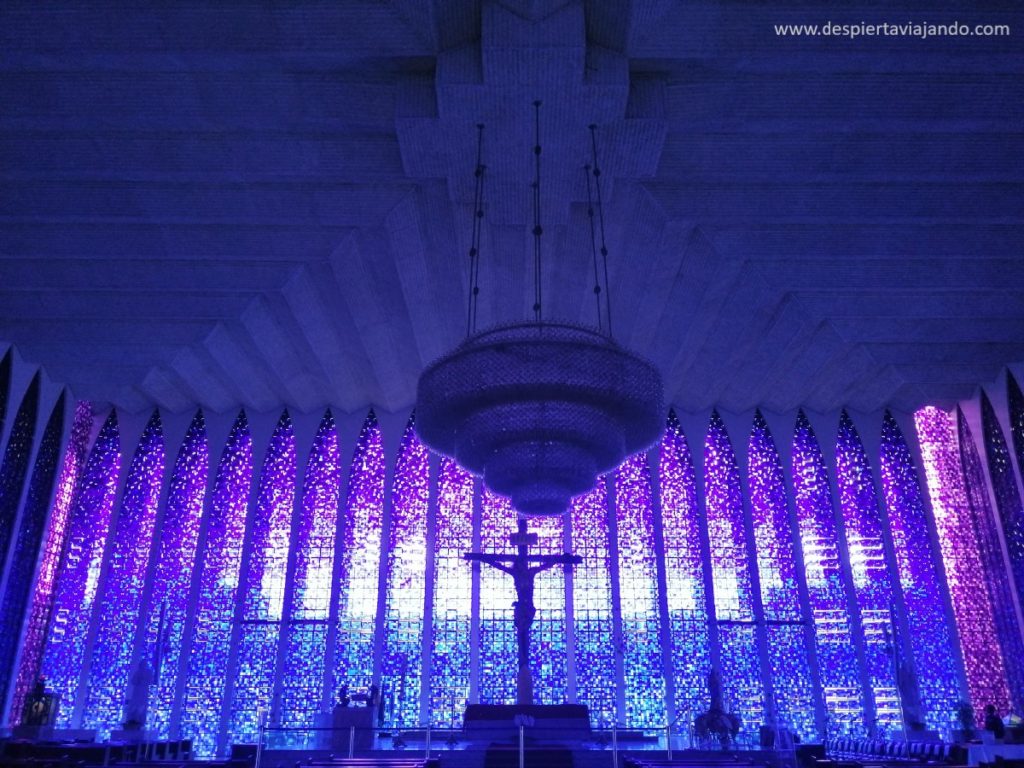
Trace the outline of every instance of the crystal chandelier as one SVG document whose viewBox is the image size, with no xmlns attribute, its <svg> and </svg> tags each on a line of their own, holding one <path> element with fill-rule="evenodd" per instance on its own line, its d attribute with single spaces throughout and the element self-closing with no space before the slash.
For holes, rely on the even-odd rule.
<svg viewBox="0 0 1024 768">
<path fill-rule="evenodd" d="M 572 498 L 593 489 L 599 476 L 617 466 L 626 456 L 649 447 L 657 440 L 663 427 L 663 392 L 660 374 L 654 366 L 618 344 L 610 334 L 610 303 L 607 290 L 607 264 L 604 269 L 608 332 L 601 331 L 601 303 L 593 202 L 588 207 L 591 223 L 599 329 L 545 320 L 541 316 L 540 181 L 539 105 L 536 101 L 538 138 L 535 145 L 534 218 L 535 294 L 534 319 L 475 332 L 480 221 L 483 214 L 483 170 L 479 152 L 483 126 L 479 126 L 474 225 L 470 259 L 470 297 L 466 339 L 449 353 L 429 365 L 419 379 L 416 410 L 416 430 L 428 447 L 455 459 L 466 469 L 482 477 L 487 489 L 509 497 L 521 514 L 564 514 Z M 594 125 L 591 129 L 595 164 L 587 168 L 588 198 L 592 171 L 597 191 L 598 215 L 603 219 Z M 600 254 L 606 259 L 602 220 Z"/>
</svg>

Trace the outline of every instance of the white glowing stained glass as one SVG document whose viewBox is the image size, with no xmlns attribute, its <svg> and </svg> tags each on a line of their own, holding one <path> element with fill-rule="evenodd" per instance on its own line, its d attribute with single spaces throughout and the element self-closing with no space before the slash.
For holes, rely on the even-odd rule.
<svg viewBox="0 0 1024 768">
<path fill-rule="evenodd" d="M 660 611 L 658 606 L 654 540 L 651 477 L 646 454 L 641 453 L 628 458 L 615 472 L 614 481 L 617 516 L 618 563 L 625 703 L 624 724 L 632 728 L 650 728 L 663 727 L 665 722 L 665 685 L 660 636 Z"/>
<path fill-rule="evenodd" d="M 296 477 L 296 442 L 291 419 L 286 409 L 279 420 L 268 446 L 260 474 L 256 508 L 250 525 L 252 542 L 247 559 L 243 565 L 241 625 L 239 629 L 236 667 L 231 680 L 233 692 L 227 738 L 232 743 L 252 742 L 257 738 L 259 712 L 269 710 L 274 686 L 285 595 L 285 583 L 291 536 L 291 523 L 294 506 Z"/>
<path fill-rule="evenodd" d="M 378 599 L 378 582 L 381 557 L 381 540 L 385 485 L 385 457 L 381 431 L 374 412 L 370 412 L 361 429 L 349 473 L 349 486 L 340 533 L 342 541 L 339 550 L 340 563 L 337 596 L 337 637 L 335 649 L 334 673 L 335 691 L 346 685 L 349 694 L 366 693 L 372 684 L 373 666 L 373 648 Z"/>
<path fill-rule="evenodd" d="M 425 589 L 427 516 L 429 507 L 429 453 L 415 433 L 414 420 L 409 420 L 400 446 L 392 492 L 392 505 L 388 541 L 382 669 L 382 694 L 389 709 L 392 723 L 400 727 L 411 727 L 419 724 Z"/>
</svg>

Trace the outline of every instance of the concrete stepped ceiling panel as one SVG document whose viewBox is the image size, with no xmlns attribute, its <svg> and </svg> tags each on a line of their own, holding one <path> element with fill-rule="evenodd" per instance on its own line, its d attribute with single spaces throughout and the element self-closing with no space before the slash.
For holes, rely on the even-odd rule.
<svg viewBox="0 0 1024 768">
<path fill-rule="evenodd" d="M 773 25 L 854 22 L 952 21 L 924 0 L 846 10 L 821 0 L 776 7 L 732 0 L 412 0 L 138 6 L 13 0 L 0 7 L 0 338 L 81 396 L 136 412 L 278 408 L 398 411 L 411 406 L 420 369 L 464 335 L 477 122 L 485 123 L 486 211 L 481 239 L 480 324 L 526 317 L 532 302 L 531 206 L 533 99 L 542 104 L 545 313 L 576 322 L 595 322 L 586 179 L 591 123 L 598 124 L 615 335 L 661 367 L 669 399 L 684 411 L 711 408 L 911 409 L 927 402 L 949 405 L 1024 356 L 1024 59 L 1021 55 L 1024 9 L 1004 2 L 958 12 L 960 23 L 1009 24 L 1005 37 L 831 39 L 778 37 Z"/>
</svg>

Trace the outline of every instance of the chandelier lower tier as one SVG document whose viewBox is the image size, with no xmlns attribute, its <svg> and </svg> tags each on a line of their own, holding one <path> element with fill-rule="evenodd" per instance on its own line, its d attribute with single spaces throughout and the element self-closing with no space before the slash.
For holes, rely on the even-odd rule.
<svg viewBox="0 0 1024 768">
<path fill-rule="evenodd" d="M 517 510 L 525 514 L 559 514 L 565 512 L 572 498 L 593 488 L 599 475 L 616 467 L 626 456 L 648 447 L 658 439 L 663 427 L 663 390 L 659 371 L 599 331 L 568 324 L 544 322 L 521 322 L 493 328 L 470 336 L 447 355 L 432 363 L 420 376 L 416 412 L 416 428 L 421 439 L 433 450 L 455 458 L 463 467 L 482 477 L 487 489 L 510 498 Z"/>
</svg>

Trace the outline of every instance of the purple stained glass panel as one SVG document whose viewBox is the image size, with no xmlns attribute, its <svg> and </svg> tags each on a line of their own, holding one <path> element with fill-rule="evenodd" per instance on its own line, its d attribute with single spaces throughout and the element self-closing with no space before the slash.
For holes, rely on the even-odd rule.
<svg viewBox="0 0 1024 768">
<path fill-rule="evenodd" d="M 864 638 L 863 649 L 877 722 L 893 730 L 902 725 L 900 698 L 897 688 L 895 650 L 900 641 L 893 605 L 895 597 L 882 539 L 881 518 L 871 469 L 863 445 L 852 421 L 845 411 L 841 414 L 836 448 L 837 478 L 844 528 L 859 616 Z"/>
<path fill-rule="evenodd" d="M 756 615 L 744 519 L 743 500 L 738 466 L 726 428 L 716 411 L 712 416 L 704 447 L 706 515 L 711 557 L 711 572 L 721 658 L 721 677 L 723 693 L 730 710 L 737 713 L 749 727 L 765 720 L 764 690 L 754 626 Z"/>
<path fill-rule="evenodd" d="M 112 410 L 96 439 L 86 464 L 69 519 L 66 550 L 58 580 L 41 672 L 53 690 L 60 694 L 62 702 L 57 721 L 58 727 L 70 727 L 79 690 L 80 677 L 106 543 L 112 516 L 121 462 L 119 430 L 116 413 Z"/>
<path fill-rule="evenodd" d="M 646 454 L 641 453 L 628 458 L 615 472 L 614 480 L 617 521 L 618 564 L 625 702 L 624 725 L 630 728 L 659 728 L 665 725 L 665 682 L 660 634 L 660 612 L 657 594 L 651 476 Z"/>
<path fill-rule="evenodd" d="M 863 724 L 864 708 L 858 660 L 854 649 L 851 622 L 840 564 L 836 526 L 828 478 L 818 441 L 805 415 L 800 411 L 795 428 L 792 457 L 796 516 L 804 562 L 806 581 L 814 625 L 817 656 L 828 721 L 828 736 L 859 732 Z"/>
<path fill-rule="evenodd" d="M 429 695 L 430 721 L 434 727 L 459 728 L 469 695 L 472 592 L 472 566 L 462 556 L 473 549 L 474 481 L 471 475 L 450 459 L 442 458 L 439 471 L 433 566 L 434 570 L 434 589 L 432 599 L 432 630 L 430 691 Z"/>
<path fill-rule="evenodd" d="M 251 546 L 243 570 L 241 600 L 241 623 L 238 636 L 237 667 L 232 676 L 233 692 L 227 738 L 232 743 L 251 743 L 257 739 L 259 712 L 269 710 L 273 693 L 285 595 L 285 583 L 291 536 L 291 523 L 294 506 L 296 477 L 296 443 L 291 417 L 285 409 L 272 435 L 261 469 L 255 512 L 250 527 Z"/>
<path fill-rule="evenodd" d="M 392 493 L 392 510 L 388 541 L 382 669 L 382 691 L 386 701 L 390 702 L 391 721 L 399 727 L 411 727 L 419 724 L 425 589 L 427 516 L 429 508 L 429 457 L 427 449 L 415 433 L 414 422 L 411 418 L 406 427 L 399 450 Z"/>
<path fill-rule="evenodd" d="M 914 416 L 927 484 L 965 668 L 970 698 L 979 714 L 982 706 L 990 703 L 1002 710 L 1010 707 L 1010 696 L 1002 652 L 996 636 L 995 619 L 988 599 L 981 559 L 966 492 L 954 417 L 938 408 L 928 406 L 917 411 Z"/>
<path fill-rule="evenodd" d="M 150 689 L 147 728 L 162 738 L 168 738 L 171 713 L 178 681 L 186 617 L 189 609 L 189 590 L 195 565 L 196 552 L 206 493 L 210 458 L 206 425 L 202 411 L 198 411 L 191 422 L 177 453 L 170 480 L 166 504 L 156 548 L 152 593 L 144 616 L 145 628 L 143 653 L 153 667 L 153 683 Z"/>
<path fill-rule="evenodd" d="M 206 533 L 205 551 L 199 577 L 199 594 L 187 666 L 181 718 L 181 733 L 184 738 L 192 738 L 196 757 L 207 758 L 213 756 L 219 747 L 221 715 L 228 675 L 227 668 L 248 512 L 248 502 L 253 471 L 252 437 L 244 410 L 239 415 L 233 425 L 219 462 L 210 507 Z"/>
<path fill-rule="evenodd" d="M 155 410 L 142 434 L 131 461 L 111 544 L 106 582 L 96 619 L 97 624 L 83 717 L 83 727 L 96 729 L 102 740 L 132 715 L 124 708 L 129 680 L 134 671 L 132 653 L 141 612 L 143 594 L 163 478 L 165 455 L 163 431 L 159 413 Z M 149 659 L 137 663 L 149 664 Z"/>
<path fill-rule="evenodd" d="M 295 536 L 296 559 L 294 585 L 291 597 L 291 622 L 286 631 L 280 718 L 281 726 L 315 726 L 315 715 L 323 710 L 326 655 L 334 563 L 335 536 L 340 498 L 341 452 L 338 431 L 334 418 L 329 409 L 319 424 L 305 472 L 301 509 Z"/>
<path fill-rule="evenodd" d="M 880 472 L 895 553 L 896 567 L 906 606 L 912 660 L 900 660 L 903 676 L 909 677 L 911 668 L 916 670 L 916 685 L 907 685 L 909 695 L 904 694 L 903 706 L 908 722 L 923 722 L 930 728 L 944 733 L 954 726 L 959 695 L 957 662 L 940 590 L 941 576 L 935 562 L 920 485 L 907 443 L 895 419 L 887 412 L 883 420 L 880 451 Z"/>
<path fill-rule="evenodd" d="M 350 694 L 366 692 L 372 684 L 373 666 L 372 658 L 378 603 L 378 581 L 381 556 L 381 534 L 386 476 L 382 434 L 375 415 L 371 410 L 361 429 L 349 474 L 349 488 L 341 531 L 340 561 L 337 597 L 337 637 L 335 655 L 335 691 L 347 684 Z"/>
<path fill-rule="evenodd" d="M 24 634 L 9 722 L 13 725 L 19 722 L 25 698 L 39 676 L 54 604 L 58 576 L 61 570 L 65 539 L 69 529 L 69 518 L 84 467 L 93 421 L 91 404 L 87 401 L 79 401 L 75 407 L 70 437 L 65 449 L 50 511 L 49 522 L 44 539 L 35 583 L 32 595 L 28 621 Z"/>
<path fill-rule="evenodd" d="M 763 416 L 757 411 L 748 443 L 748 464 L 751 510 L 762 605 L 767 626 L 768 653 L 777 714 L 781 723 L 796 731 L 805 742 L 817 737 L 810 651 L 806 632 L 801 624 L 806 620 L 800 602 L 795 546 L 781 462 L 774 440 Z"/>
</svg>

